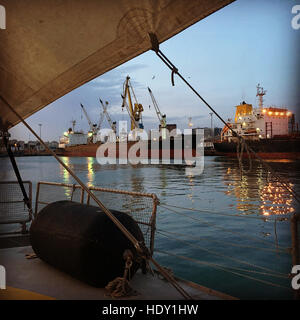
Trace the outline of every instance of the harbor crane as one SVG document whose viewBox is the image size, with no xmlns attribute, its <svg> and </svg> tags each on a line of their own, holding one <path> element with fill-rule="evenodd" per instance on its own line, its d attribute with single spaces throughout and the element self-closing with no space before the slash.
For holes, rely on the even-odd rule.
<svg viewBox="0 0 300 320">
<path fill-rule="evenodd" d="M 98 123 L 97 130 L 98 132 L 100 130 L 104 119 L 104 113 L 103 111 L 100 115 L 100 118 Z"/>
<path fill-rule="evenodd" d="M 131 120 L 131 130 L 138 129 L 144 129 L 144 126 L 142 120 L 142 113 L 144 110 L 142 104 L 138 103 L 138 102 L 134 93 L 133 88 L 130 81 L 130 77 L 128 76 L 127 76 L 123 86 L 123 93 L 121 96 L 123 100 L 122 105 L 122 111 L 125 106 L 128 112 L 128 113 Z M 135 101 L 133 106 L 132 100 L 133 95 Z M 128 105 L 126 101 L 126 100 L 128 97 Z"/>
<path fill-rule="evenodd" d="M 166 114 L 162 114 L 159 108 L 155 98 L 150 88 L 148 86 L 148 90 L 154 106 L 160 125 L 160 128 L 163 129 L 165 129 L 167 126 L 166 118 Z"/>
<path fill-rule="evenodd" d="M 104 105 L 103 101 L 99 98 L 101 104 L 103 109 L 103 113 L 102 114 L 104 118 L 104 114 L 105 115 L 108 122 L 110 126 L 114 133 L 116 133 L 116 121 L 112 121 L 112 120 L 107 110 L 108 104 L 110 104 L 106 101 Z"/>
<path fill-rule="evenodd" d="M 80 103 L 82 109 L 84 113 L 90 127 L 90 132 L 92 132 L 92 134 L 96 134 L 97 130 L 97 124 L 93 124 L 90 119 L 87 113 L 87 112 L 82 104 Z"/>
</svg>

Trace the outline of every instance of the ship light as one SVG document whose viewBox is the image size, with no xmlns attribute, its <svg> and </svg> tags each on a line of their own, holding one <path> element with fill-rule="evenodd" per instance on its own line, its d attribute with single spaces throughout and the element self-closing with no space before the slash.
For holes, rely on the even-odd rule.
<svg viewBox="0 0 300 320">
<path fill-rule="evenodd" d="M 283 116 L 284 114 L 284 112 L 281 112 L 280 115 Z"/>
<path fill-rule="evenodd" d="M 274 113 L 271 111 L 269 111 L 268 114 L 271 115 Z"/>
<path fill-rule="evenodd" d="M 89 132 L 88 135 L 90 137 L 94 134 L 91 132 Z"/>
<path fill-rule="evenodd" d="M 259 138 L 262 138 L 262 135 L 259 135 Z"/>
<path fill-rule="evenodd" d="M 244 123 L 241 125 L 246 126 L 246 122 L 242 122 Z"/>
<path fill-rule="evenodd" d="M 263 109 L 263 113 L 266 113 L 268 111 L 265 109 Z"/>
<path fill-rule="evenodd" d="M 68 136 L 68 132 L 64 132 L 64 136 Z"/>
<path fill-rule="evenodd" d="M 275 112 L 275 115 L 279 115 L 279 112 Z"/>
<path fill-rule="evenodd" d="M 287 112 L 286 115 L 289 116 L 291 115 L 291 112 Z"/>
<path fill-rule="evenodd" d="M 260 131 L 260 128 L 256 128 L 256 131 Z"/>
</svg>

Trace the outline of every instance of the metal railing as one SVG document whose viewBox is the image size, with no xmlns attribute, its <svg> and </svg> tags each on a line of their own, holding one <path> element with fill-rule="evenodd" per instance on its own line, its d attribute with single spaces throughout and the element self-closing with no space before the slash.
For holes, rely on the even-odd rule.
<svg viewBox="0 0 300 320">
<path fill-rule="evenodd" d="M 26 224 L 32 220 L 32 210 L 27 207 L 23 199 L 23 195 L 20 187 L 17 181 L 0 181 L 0 225 L 11 224 L 21 224 L 22 226 L 21 231 L 5 232 L 0 231 L 0 234 L 21 233 L 27 233 Z M 32 208 L 32 183 L 29 181 L 23 181 L 24 187 L 27 193 L 29 200 L 30 208 Z"/>
<path fill-rule="evenodd" d="M 151 255 L 153 254 L 156 223 L 156 214 L 158 202 L 158 197 L 154 194 L 135 192 L 123 190 L 94 187 L 88 187 L 110 210 L 115 210 L 124 212 L 130 215 L 138 224 L 143 234 L 146 245 L 150 251 Z M 35 217 L 43 207 L 52 202 L 60 200 L 69 200 L 90 205 L 96 205 L 88 194 L 85 202 L 85 192 L 80 185 L 50 182 L 40 181 L 37 185 L 35 209 Z"/>
</svg>

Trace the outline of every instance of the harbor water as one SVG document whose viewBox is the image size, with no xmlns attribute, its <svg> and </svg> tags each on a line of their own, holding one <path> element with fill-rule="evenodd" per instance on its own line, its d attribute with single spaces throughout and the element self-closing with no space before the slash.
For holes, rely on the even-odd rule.
<svg viewBox="0 0 300 320">
<path fill-rule="evenodd" d="M 293 295 L 289 274 L 292 266 L 290 220 L 291 214 L 299 210 L 295 201 L 283 188 L 274 181 L 261 164 L 254 161 L 250 172 L 241 174 L 237 160 L 223 157 L 207 156 L 204 162 L 204 172 L 197 176 L 186 176 L 184 167 L 172 165 L 100 165 L 94 157 L 62 157 L 63 161 L 71 167 L 85 183 L 89 185 L 140 192 L 155 193 L 160 201 L 157 212 L 157 227 L 154 256 L 162 265 L 168 267 L 177 276 L 242 299 L 291 299 Z M 60 166 L 54 158 L 46 156 L 16 158 L 23 180 L 30 180 L 33 184 L 33 196 L 35 196 L 37 181 L 47 181 L 69 183 L 75 183 L 67 171 Z M 288 160 L 269 161 L 268 164 L 281 173 L 294 191 L 300 192 L 300 179 L 299 162 Z M 0 158 L 0 181 L 16 180 L 8 158 Z"/>
</svg>

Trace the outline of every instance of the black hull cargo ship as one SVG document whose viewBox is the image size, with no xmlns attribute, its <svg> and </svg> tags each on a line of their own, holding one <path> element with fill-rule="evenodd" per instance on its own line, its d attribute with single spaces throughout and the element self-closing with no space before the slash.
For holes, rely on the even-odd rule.
<svg viewBox="0 0 300 320">
<path fill-rule="evenodd" d="M 275 137 L 271 139 L 262 139 L 257 141 L 253 140 L 248 140 L 246 144 L 262 158 L 267 159 L 300 159 L 300 135 L 297 136 Z M 214 142 L 214 147 L 218 155 L 223 154 L 229 156 L 236 156 L 237 145 L 236 141 L 221 141 L 217 142 Z M 243 155 L 248 157 L 247 153 L 244 152 Z"/>
<path fill-rule="evenodd" d="M 69 1 L 11 1 L 2 1 L 9 15 L 7 31 L 0 32 L 0 46 L 4 59 L 0 59 L 0 75 L 5 81 L 0 81 L 0 135 L 4 142 L 18 181 L 0 181 L 1 193 L 0 224 L 22 224 L 22 230 L 9 234 L 0 234 L 0 300 L 9 299 L 81 299 L 104 300 L 117 298 L 154 300 L 165 299 L 234 299 L 229 296 L 186 280 L 178 279 L 157 263 L 153 257 L 156 209 L 159 202 L 155 195 L 122 190 L 102 188 L 94 189 L 83 183 L 76 173 L 55 154 L 24 120 L 28 117 L 74 89 L 116 67 L 153 47 L 149 34 L 155 35 L 157 45 L 234 1 L 231 0 L 203 1 L 159 1 L 117 0 L 110 4 L 102 1 Z M 38 182 L 35 210 L 32 205 L 32 182 L 23 181 L 13 154 L 8 146 L 9 130 L 21 121 L 78 184 L 67 185 L 62 182 Z M 72 197 L 66 201 L 58 201 L 62 191 L 53 192 L 48 188 L 71 188 Z M 103 204 L 101 198 L 104 193 L 115 198 L 113 203 L 123 208 L 116 210 Z M 109 225 L 117 234 L 103 235 Z M 141 263 L 141 270 L 135 271 L 135 263 Z M 97 268 L 100 264 L 108 268 L 103 272 Z M 144 208 L 151 208 L 141 213 L 141 200 Z M 28 233 L 26 224 L 33 222 Z M 103 240 L 115 246 L 102 245 Z M 75 199 L 76 189 L 81 196 Z M 159 272 L 168 282 L 157 276 Z M 123 212 L 126 204 L 129 211 Z M 89 203 L 90 199 L 94 201 L 94 206 Z M 26 32 L 20 27 L 26 25 Z M 138 230 L 145 230 L 143 236 Z M 104 232 L 99 232 L 98 224 Z M 125 220 L 133 222 L 130 226 Z M 26 213 L 20 214 L 20 208 Z M 126 249 L 120 247 L 125 243 Z M 5 279 L 5 268 L 8 272 Z M 113 270 L 113 276 L 108 275 Z"/>
<path fill-rule="evenodd" d="M 245 141 L 248 146 L 262 158 L 271 159 L 300 159 L 300 134 L 298 130 L 298 124 L 295 123 L 295 115 L 290 111 L 284 108 L 268 107 L 263 107 L 263 97 L 266 92 L 258 84 L 256 97 L 257 96 L 259 100 L 259 107 L 255 108 L 243 101 L 240 105 L 236 106 L 236 110 L 234 120 L 228 119 L 227 125 L 223 128 L 220 141 L 214 142 L 214 148 L 218 154 L 224 154 L 228 156 L 235 156 L 239 147 L 237 138 L 234 136 L 233 131 Z M 247 151 L 242 154 L 248 157 Z"/>
</svg>

